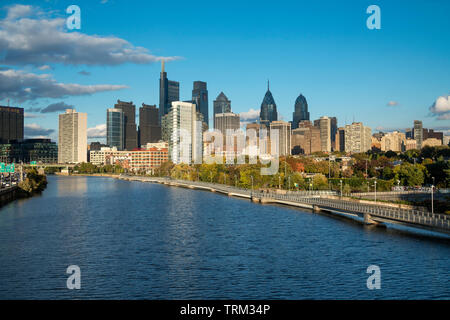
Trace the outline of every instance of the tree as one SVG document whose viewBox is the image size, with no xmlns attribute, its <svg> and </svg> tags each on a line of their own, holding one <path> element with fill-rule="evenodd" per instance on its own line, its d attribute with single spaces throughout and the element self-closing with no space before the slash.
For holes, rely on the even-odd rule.
<svg viewBox="0 0 450 320">
<path fill-rule="evenodd" d="M 395 178 L 396 180 L 400 180 L 401 184 L 407 186 L 419 186 L 424 183 L 425 171 L 425 167 L 420 164 L 415 165 L 408 163 L 404 163 L 394 168 Z"/>
</svg>

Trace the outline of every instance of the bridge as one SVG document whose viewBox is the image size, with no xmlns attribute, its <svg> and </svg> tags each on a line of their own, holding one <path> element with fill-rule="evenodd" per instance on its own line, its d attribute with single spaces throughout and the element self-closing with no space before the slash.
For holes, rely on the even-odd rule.
<svg viewBox="0 0 450 320">
<path fill-rule="evenodd" d="M 183 187 L 191 189 L 197 189 L 220 193 L 230 196 L 246 198 L 254 202 L 265 204 L 273 203 L 298 207 L 312 210 L 316 212 L 324 211 L 329 213 L 352 218 L 359 218 L 366 224 L 374 224 L 387 223 L 403 225 L 441 233 L 450 234 L 450 215 L 444 214 L 433 213 L 410 206 L 386 203 L 375 203 L 371 201 L 356 200 L 340 197 L 335 191 L 304 191 L 264 192 L 260 190 L 255 191 L 221 184 L 193 181 L 187 181 L 162 178 L 135 176 L 128 176 L 122 175 L 118 178 L 124 180 L 159 183 L 171 186 Z"/>
</svg>

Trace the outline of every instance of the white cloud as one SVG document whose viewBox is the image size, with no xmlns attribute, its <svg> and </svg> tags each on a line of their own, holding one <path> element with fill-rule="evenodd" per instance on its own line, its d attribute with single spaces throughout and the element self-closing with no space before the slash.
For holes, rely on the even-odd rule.
<svg viewBox="0 0 450 320">
<path fill-rule="evenodd" d="M 51 70 L 52 68 L 48 65 L 43 65 L 37 69 L 39 69 L 39 70 L 43 71 L 47 70 Z"/>
<path fill-rule="evenodd" d="M 67 31 L 66 26 L 66 20 L 61 17 L 52 17 L 53 12 L 42 13 L 39 8 L 20 5 L 7 7 L 7 18 L 0 21 L 0 64 L 11 65 L 25 65 L 29 64 L 39 66 L 51 63 L 59 63 L 69 65 L 117 65 L 127 63 L 146 64 L 158 61 L 162 59 L 171 60 L 177 59 L 179 57 L 163 57 L 152 55 L 146 48 L 135 46 L 126 40 L 112 36 L 89 35 L 79 32 Z"/>
<path fill-rule="evenodd" d="M 450 120 L 450 95 L 446 96 L 442 96 L 438 97 L 431 107 L 429 109 L 432 114 L 436 116 L 438 120 Z"/>
<path fill-rule="evenodd" d="M 259 110 L 256 110 L 252 108 L 250 110 L 245 112 L 241 112 L 239 115 L 241 120 L 255 120 L 259 118 L 260 112 Z"/>
<path fill-rule="evenodd" d="M 31 123 L 33 124 L 26 124 L 24 125 L 24 129 L 25 137 L 30 138 L 48 138 L 50 134 L 51 134 L 56 131 L 53 129 L 46 129 L 35 123 Z"/>
<path fill-rule="evenodd" d="M 88 138 L 102 138 L 106 137 L 106 124 L 99 124 L 92 128 L 88 128 L 87 130 L 87 134 Z"/>
<path fill-rule="evenodd" d="M 9 69 L 10 70 L 0 71 L 0 100 L 7 99 L 9 98 L 16 101 L 21 102 L 38 99 L 39 98 L 62 98 L 70 96 L 90 95 L 99 92 L 121 90 L 129 87 L 122 85 L 111 85 L 107 84 L 93 85 L 67 84 L 55 81 L 49 74 L 41 74 L 27 73 L 20 71 Z"/>
</svg>

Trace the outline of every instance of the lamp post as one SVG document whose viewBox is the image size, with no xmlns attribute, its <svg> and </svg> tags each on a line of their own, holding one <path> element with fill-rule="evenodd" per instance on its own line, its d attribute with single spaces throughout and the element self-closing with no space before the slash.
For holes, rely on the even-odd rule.
<svg viewBox="0 0 450 320">
<path fill-rule="evenodd" d="M 377 201 L 376 194 L 376 188 L 377 182 L 375 179 L 374 183 L 375 195 L 374 193 L 375 201 L 376 202 Z"/>
<path fill-rule="evenodd" d="M 281 177 L 279 174 L 279 180 L 278 178 L 279 182 L 279 189 L 281 189 Z"/>
<path fill-rule="evenodd" d="M 342 180 L 340 180 L 340 195 L 342 198 L 342 191 L 343 193 L 342 186 Z"/>
<path fill-rule="evenodd" d="M 432 177 L 433 183 L 431 187 L 431 204 L 432 214 L 434 214 L 434 202 L 433 195 L 434 197 L 433 193 L 434 191 L 433 188 L 434 190 L 435 179 L 436 178 Z"/>
</svg>

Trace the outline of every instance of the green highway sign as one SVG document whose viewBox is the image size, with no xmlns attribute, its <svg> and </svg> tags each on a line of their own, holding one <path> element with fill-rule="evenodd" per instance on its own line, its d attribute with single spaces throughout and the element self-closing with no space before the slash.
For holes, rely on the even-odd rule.
<svg viewBox="0 0 450 320">
<path fill-rule="evenodd" d="M 15 171 L 15 165 L 14 163 L 9 165 L 5 165 L 5 163 L 0 163 L 0 173 L 14 173 Z"/>
<path fill-rule="evenodd" d="M 30 165 L 35 165 L 38 163 L 36 161 L 32 161 L 31 160 Z"/>
</svg>

